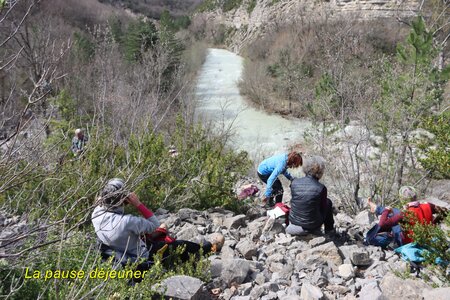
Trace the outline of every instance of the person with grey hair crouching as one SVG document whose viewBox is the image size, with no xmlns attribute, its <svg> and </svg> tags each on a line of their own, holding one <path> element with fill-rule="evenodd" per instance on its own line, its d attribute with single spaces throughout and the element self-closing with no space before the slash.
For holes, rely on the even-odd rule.
<svg viewBox="0 0 450 300">
<path fill-rule="evenodd" d="M 314 156 L 304 160 L 303 165 L 303 169 L 305 177 L 293 179 L 291 186 L 291 209 L 289 215 L 289 224 L 285 232 L 291 235 L 304 235 L 310 233 L 318 233 L 320 230 L 323 223 L 325 228 L 325 233 L 331 235 L 335 233 L 334 226 L 334 220 L 332 210 L 332 204 L 331 200 L 327 198 L 327 190 L 326 186 L 319 182 L 324 173 L 325 167 L 325 160 L 319 156 Z"/>
</svg>

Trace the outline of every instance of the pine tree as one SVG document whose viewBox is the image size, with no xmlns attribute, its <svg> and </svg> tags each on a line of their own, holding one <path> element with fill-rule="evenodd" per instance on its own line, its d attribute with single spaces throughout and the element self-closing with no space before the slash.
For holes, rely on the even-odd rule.
<svg viewBox="0 0 450 300">
<path fill-rule="evenodd" d="M 384 77 L 381 82 L 382 86 L 382 96 L 373 103 L 378 113 L 375 117 L 375 132 L 384 138 L 384 150 L 389 153 L 388 157 L 395 157 L 394 165 L 390 167 L 394 170 L 395 183 L 398 189 L 402 184 L 405 171 L 407 150 L 411 148 L 412 140 L 411 133 L 418 127 L 422 119 L 433 116 L 433 109 L 437 109 L 442 101 L 442 82 L 448 79 L 445 75 L 447 71 L 438 69 L 433 63 L 439 51 L 433 43 L 433 35 L 426 28 L 423 18 L 419 16 L 412 24 L 412 29 L 405 43 L 397 47 L 397 59 L 395 63 L 386 65 Z"/>
<path fill-rule="evenodd" d="M 144 21 L 143 19 L 139 19 L 138 21 L 130 23 L 124 36 L 125 58 L 130 62 L 135 62 L 140 61 L 142 57 L 142 53 L 153 47 L 158 39 L 157 31 L 155 26 L 153 23 Z"/>
</svg>

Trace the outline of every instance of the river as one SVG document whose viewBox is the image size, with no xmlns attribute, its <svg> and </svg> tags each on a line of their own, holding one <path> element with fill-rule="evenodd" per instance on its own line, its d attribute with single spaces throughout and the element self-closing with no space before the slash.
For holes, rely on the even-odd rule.
<svg viewBox="0 0 450 300">
<path fill-rule="evenodd" d="M 250 157 L 255 161 L 259 161 L 265 157 L 288 150 L 288 146 L 303 142 L 304 131 L 310 126 L 310 122 L 300 119 L 286 118 L 259 110 L 249 105 L 239 92 L 238 83 L 241 77 L 243 66 L 243 58 L 229 51 L 221 49 L 209 49 L 205 62 L 200 72 L 197 84 L 196 95 L 197 100 L 196 113 L 197 119 L 211 123 L 220 132 L 228 132 L 232 134 L 228 142 L 230 146 L 237 150 L 243 150 L 248 152 Z"/>
</svg>

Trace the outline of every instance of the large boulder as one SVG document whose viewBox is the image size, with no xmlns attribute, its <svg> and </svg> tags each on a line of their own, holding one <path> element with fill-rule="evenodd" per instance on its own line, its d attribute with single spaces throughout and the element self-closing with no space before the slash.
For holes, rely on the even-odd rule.
<svg viewBox="0 0 450 300">
<path fill-rule="evenodd" d="M 222 260 L 216 259 L 211 262 L 211 272 L 212 278 L 216 278 L 220 277 L 220 278 L 226 285 L 231 286 L 232 283 L 240 284 L 244 282 L 248 275 L 251 269 L 251 265 L 247 260 L 243 259 L 224 259 Z"/>
<path fill-rule="evenodd" d="M 251 241 L 247 239 L 242 239 L 236 246 L 236 250 L 243 255 L 244 258 L 248 260 L 251 260 L 253 256 L 256 256 L 258 248 L 256 244 Z"/>
<path fill-rule="evenodd" d="M 156 288 L 162 294 L 164 294 L 164 299 L 185 300 L 203 300 L 210 299 L 209 295 L 203 287 L 203 282 L 196 278 L 188 276 L 173 276 L 162 281 L 160 286 Z"/>
<path fill-rule="evenodd" d="M 375 221 L 374 215 L 367 210 L 364 210 L 357 214 L 353 220 L 354 224 L 362 228 L 366 228 L 370 227 L 371 223 Z"/>
<path fill-rule="evenodd" d="M 335 246 L 334 242 L 330 242 L 319 246 L 305 251 L 298 254 L 296 258 L 297 260 L 301 260 L 305 261 L 309 259 L 315 258 L 329 262 L 330 262 L 336 266 L 336 267 L 342 264 L 342 259 L 338 252 L 338 248 Z"/>
<path fill-rule="evenodd" d="M 199 234 L 197 228 L 198 227 L 194 225 L 189 223 L 186 223 L 182 228 L 176 235 L 176 238 L 179 240 L 184 240 L 191 241 L 195 239 Z"/>
<path fill-rule="evenodd" d="M 223 226 L 227 227 L 228 229 L 235 228 L 243 227 L 246 225 L 245 222 L 246 216 L 242 214 L 233 217 L 224 219 L 223 222 Z"/>
<path fill-rule="evenodd" d="M 422 299 L 423 290 L 432 288 L 420 280 L 406 279 L 402 279 L 396 276 L 392 273 L 387 273 L 384 277 L 380 284 L 380 286 L 384 299 L 401 299 L 416 300 Z"/>
</svg>

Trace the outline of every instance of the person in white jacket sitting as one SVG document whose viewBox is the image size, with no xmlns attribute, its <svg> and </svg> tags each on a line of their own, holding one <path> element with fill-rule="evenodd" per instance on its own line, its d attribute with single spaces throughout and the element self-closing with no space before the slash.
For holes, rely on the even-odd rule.
<svg viewBox="0 0 450 300">
<path fill-rule="evenodd" d="M 181 256 L 182 261 L 189 259 L 189 254 L 197 254 L 202 247 L 204 253 L 219 251 L 223 244 L 223 236 L 216 237 L 212 244 L 208 242 L 202 245 L 187 241 L 177 241 L 169 237 L 165 228 L 165 224 L 161 224 L 152 211 L 145 206 L 134 192 L 130 192 L 125 189 L 125 184 L 123 180 L 119 178 L 115 178 L 108 181 L 102 191 L 99 200 L 99 204 L 94 210 L 92 214 L 92 220 L 96 234 L 102 244 L 101 251 L 108 256 L 114 255 L 118 262 L 136 262 L 142 258 L 151 261 L 153 257 L 159 250 L 169 248 L 168 251 L 163 251 L 163 258 L 166 258 L 173 250 L 179 246 L 185 246 L 185 249 Z M 142 217 L 136 216 L 129 214 L 124 214 L 124 207 L 127 203 L 133 206 L 141 213 Z M 146 240 L 145 236 L 150 238 L 156 234 L 159 238 Z M 161 239 L 161 233 L 165 234 Z"/>
</svg>

